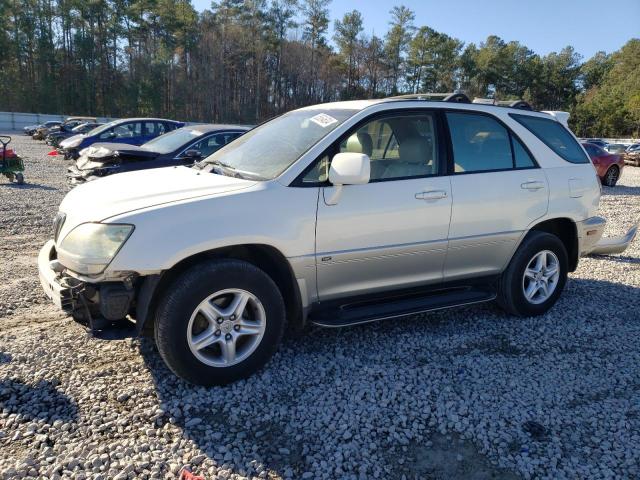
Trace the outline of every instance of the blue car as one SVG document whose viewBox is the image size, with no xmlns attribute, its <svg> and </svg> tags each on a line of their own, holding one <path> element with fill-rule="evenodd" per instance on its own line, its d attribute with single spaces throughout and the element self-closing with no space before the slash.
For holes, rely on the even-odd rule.
<svg viewBox="0 0 640 480">
<path fill-rule="evenodd" d="M 103 125 L 92 130 L 85 134 L 76 135 L 61 142 L 57 152 L 63 154 L 65 159 L 78 159 L 80 151 L 98 142 L 103 143 L 114 143 L 134 145 L 141 145 L 163 134 L 184 126 L 184 123 L 171 120 L 152 118 L 128 118 L 130 119 L 117 120 Z"/>
</svg>

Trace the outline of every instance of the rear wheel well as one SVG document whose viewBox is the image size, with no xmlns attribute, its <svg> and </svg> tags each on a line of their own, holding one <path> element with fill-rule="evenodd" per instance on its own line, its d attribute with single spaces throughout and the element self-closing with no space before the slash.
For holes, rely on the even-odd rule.
<svg viewBox="0 0 640 480">
<path fill-rule="evenodd" d="M 302 302 L 295 276 L 285 256 L 277 249 L 268 245 L 260 244 L 246 244 L 221 248 L 199 253 L 181 261 L 163 273 L 150 299 L 148 311 L 143 326 L 145 333 L 151 333 L 155 319 L 155 307 L 158 301 L 176 278 L 191 267 L 201 262 L 219 258 L 226 258 L 246 261 L 261 269 L 271 277 L 278 287 L 285 302 L 286 313 L 289 327 L 297 330 L 303 327 Z"/>
<path fill-rule="evenodd" d="M 575 223 L 570 218 L 558 218 L 547 220 L 538 224 L 531 228 L 531 230 L 547 232 L 556 236 L 561 240 L 564 245 L 567 252 L 568 260 L 568 270 L 572 272 L 576 270 L 578 264 L 579 254 L 579 250 L 577 230 Z"/>
</svg>

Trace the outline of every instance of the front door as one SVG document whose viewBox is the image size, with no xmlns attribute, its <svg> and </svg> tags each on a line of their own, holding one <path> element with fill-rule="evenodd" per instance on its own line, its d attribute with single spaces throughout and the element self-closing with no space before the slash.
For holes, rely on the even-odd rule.
<svg viewBox="0 0 640 480">
<path fill-rule="evenodd" d="M 331 153 L 350 151 L 368 154 L 371 159 L 371 181 L 366 185 L 345 185 L 339 193 L 334 186 L 322 186 L 318 204 L 316 242 L 317 285 L 320 301 L 436 283 L 442 280 L 451 208 L 450 178 L 443 174 L 443 146 L 439 140 L 436 116 L 430 112 L 387 115 L 368 122 L 346 135 Z M 329 166 L 329 155 L 319 162 L 314 174 L 325 175 Z"/>
</svg>

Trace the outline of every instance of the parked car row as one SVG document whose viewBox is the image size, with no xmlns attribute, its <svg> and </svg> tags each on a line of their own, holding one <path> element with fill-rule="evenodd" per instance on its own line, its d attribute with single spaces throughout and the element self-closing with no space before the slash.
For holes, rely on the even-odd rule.
<svg viewBox="0 0 640 480">
<path fill-rule="evenodd" d="M 68 182 L 73 186 L 113 174 L 131 171 L 179 165 L 190 166 L 210 155 L 250 129 L 248 126 L 224 124 L 200 124 L 187 126 L 182 122 L 158 118 L 131 118 L 116 120 L 105 124 L 95 123 L 96 118 L 73 117 L 61 122 L 49 122 L 45 125 L 25 128 L 25 133 L 33 132 L 33 137 L 37 139 L 45 139 L 46 143 L 56 148 L 51 155 L 63 155 L 65 159 L 74 161 L 67 169 Z"/>
<path fill-rule="evenodd" d="M 189 166 L 213 153 L 234 139 L 246 132 L 250 128 L 234 125 L 215 125 L 208 124 L 202 125 L 182 127 L 155 138 L 139 146 L 134 144 L 120 143 L 96 143 L 80 151 L 78 160 L 69 167 L 67 175 L 71 185 L 75 185 L 116 173 L 178 165 Z"/>
</svg>

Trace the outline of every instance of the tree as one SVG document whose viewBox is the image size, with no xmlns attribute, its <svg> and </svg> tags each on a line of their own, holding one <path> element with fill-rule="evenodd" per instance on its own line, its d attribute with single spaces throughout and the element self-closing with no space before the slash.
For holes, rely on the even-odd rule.
<svg viewBox="0 0 640 480">
<path fill-rule="evenodd" d="M 456 72 L 458 68 L 460 51 L 462 47 L 462 42 L 447 35 L 438 32 L 428 27 L 421 27 L 412 39 L 409 46 L 407 81 L 413 92 L 452 92 L 456 86 Z"/>
<path fill-rule="evenodd" d="M 329 25 L 329 13 L 328 6 L 331 0 L 304 0 L 301 9 L 304 17 L 303 26 L 303 38 L 310 44 L 310 73 L 309 98 L 313 98 L 315 93 L 317 75 L 315 59 L 318 53 L 317 51 L 319 47 L 326 47 L 326 40 L 325 36 Z"/>
<path fill-rule="evenodd" d="M 343 97 L 350 98 L 353 96 L 355 88 L 357 64 L 356 63 L 356 58 L 358 43 L 358 37 L 363 29 L 363 22 L 362 17 L 359 11 L 354 10 L 345 14 L 342 20 L 336 20 L 335 25 L 335 33 L 334 38 L 339 49 L 339 53 L 346 64 L 347 79 L 346 90 Z"/>
<path fill-rule="evenodd" d="M 401 5 L 392 8 L 390 12 L 391 20 L 389 23 L 391 27 L 386 36 L 386 41 L 385 52 L 390 72 L 390 79 L 391 93 L 394 94 L 398 92 L 399 88 L 399 82 L 404 61 L 404 55 L 411 38 L 412 33 L 414 29 L 413 22 L 415 18 L 414 12 L 405 6 Z"/>
</svg>

